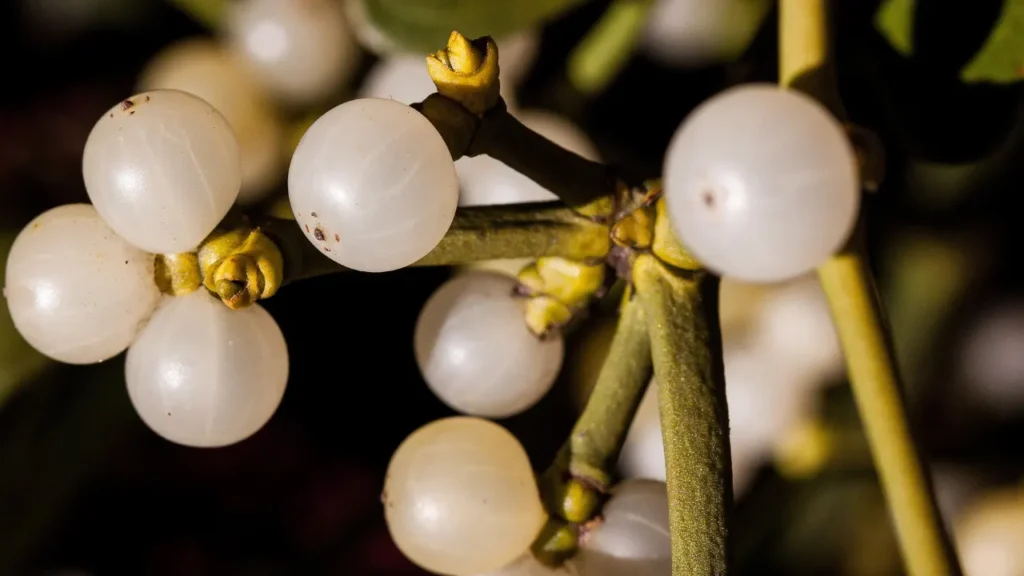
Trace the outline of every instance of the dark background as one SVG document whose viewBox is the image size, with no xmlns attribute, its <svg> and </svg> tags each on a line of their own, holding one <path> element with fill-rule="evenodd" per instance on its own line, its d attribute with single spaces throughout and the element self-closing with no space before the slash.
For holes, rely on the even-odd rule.
<svg viewBox="0 0 1024 576">
<path fill-rule="evenodd" d="M 292 374 L 283 404 L 267 427 L 242 444 L 214 451 L 177 447 L 150 433 L 135 416 L 124 390 L 121 357 L 94 367 L 46 366 L 0 409 L 0 574 L 37 574 L 77 568 L 95 574 L 315 574 L 400 575 L 420 573 L 390 543 L 379 502 L 384 470 L 395 446 L 419 425 L 451 413 L 424 386 L 412 357 L 412 331 L 420 306 L 450 272 L 443 269 L 416 269 L 384 274 L 346 274 L 297 283 L 265 303 L 288 338 Z M 1024 458 L 1014 448 L 1024 432 L 1024 418 L 999 419 L 959 401 L 950 365 L 965 328 L 981 309 L 1021 292 L 1018 197 L 1022 190 L 1020 86 L 964 86 L 956 72 L 978 49 L 998 12 L 1000 1 L 975 0 L 967 13 L 928 2 L 919 10 L 914 58 L 901 58 L 871 27 L 875 2 L 843 2 L 837 19 L 838 67 L 842 98 L 854 121 L 877 132 L 887 144 L 888 177 L 881 191 L 868 199 L 871 246 L 884 290 L 900 271 L 887 266 L 908 230 L 922 238 L 968 247 L 976 267 L 968 296 L 948 303 L 923 362 L 907 369 L 914 386 L 914 414 L 927 453 L 936 461 L 977 472 L 986 486 L 1009 482 L 1024 473 Z M 63 203 L 88 201 L 81 179 L 81 150 L 94 121 L 112 104 L 131 94 L 136 76 L 152 54 L 176 39 L 205 32 L 186 16 L 157 0 L 103 0 L 110 13 L 101 22 L 79 30 L 49 30 L 29 22 L 22 3 L 4 0 L 0 16 L 0 228 L 15 232 L 39 212 Z M 776 38 L 773 13 L 746 55 L 737 63 L 693 71 L 670 70 L 638 55 L 605 93 L 589 100 L 572 91 L 562 76 L 565 57 L 608 2 L 592 2 L 546 27 L 539 60 L 520 92 L 521 107 L 549 108 L 569 116 L 587 130 L 608 160 L 656 176 L 669 138 L 692 107 L 731 83 L 775 80 Z M 789 482 L 767 468 L 737 510 L 738 574 L 899 574 L 899 565 L 873 473 L 867 465 L 827 471 L 810 481 Z M 547 465 L 575 418 L 568 384 L 563 382 L 537 408 L 503 423 L 521 439 L 538 469 Z M 971 166 L 999 151 L 1008 158 L 959 186 L 936 187 L 913 179 L 913 168 L 937 163 Z M 828 414 L 842 426 L 857 427 L 847 388 L 839 381 L 828 392 Z M 572 334 L 567 369 L 575 362 Z"/>
</svg>

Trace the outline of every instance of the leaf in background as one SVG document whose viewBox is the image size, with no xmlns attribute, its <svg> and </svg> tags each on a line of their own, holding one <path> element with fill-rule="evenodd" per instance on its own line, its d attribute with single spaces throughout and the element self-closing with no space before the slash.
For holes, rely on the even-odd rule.
<svg viewBox="0 0 1024 576">
<path fill-rule="evenodd" d="M 1011 83 L 1024 79 L 1024 0 L 1005 0 L 1002 13 L 994 29 L 981 49 L 961 72 L 961 79 L 965 82 L 982 82 Z"/>
<path fill-rule="evenodd" d="M 1012 83 L 1024 79 L 1024 0 L 1004 0 L 999 16 L 990 30 L 984 43 L 960 70 L 960 80 L 966 83 Z M 884 0 L 875 15 L 875 26 L 895 50 L 905 57 L 910 57 L 915 54 L 915 20 L 919 7 L 916 0 Z M 986 8 L 980 14 L 988 13 Z M 965 16 L 977 15 L 973 13 Z"/>
<path fill-rule="evenodd" d="M 582 3 L 587 0 L 349 0 L 364 3 L 368 17 L 382 33 L 405 48 L 427 54 L 444 47 L 451 32 L 455 30 L 470 38 L 489 36 L 499 38 L 521 30 L 539 25 Z"/>
<path fill-rule="evenodd" d="M 7 398 L 22 384 L 36 375 L 49 363 L 48 359 L 33 349 L 20 335 L 14 327 L 5 299 L 0 308 L 0 407 L 2 407 Z M 0 285 L 3 284 L 2 276 L 5 269 L 9 251 L 16 234 L 8 231 L 0 232 Z"/>
<path fill-rule="evenodd" d="M 138 422 L 127 395 L 124 380 L 124 357 L 119 356 L 104 363 L 86 366 L 53 365 L 32 387 L 12 401 L 0 418 L 0 574 L 26 574 L 25 567 L 52 539 L 51 531 L 58 526 L 65 512 L 99 472 L 119 439 Z"/>
<path fill-rule="evenodd" d="M 906 57 L 910 56 L 913 51 L 913 28 L 915 4 L 916 0 L 885 0 L 879 8 L 875 18 L 875 26 L 889 42 L 897 52 Z"/>
</svg>

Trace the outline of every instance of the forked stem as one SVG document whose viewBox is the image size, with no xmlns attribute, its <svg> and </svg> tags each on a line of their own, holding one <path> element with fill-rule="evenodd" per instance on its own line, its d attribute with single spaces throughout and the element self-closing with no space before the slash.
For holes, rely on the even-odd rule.
<svg viewBox="0 0 1024 576">
<path fill-rule="evenodd" d="M 894 525 L 906 568 L 911 576 L 949 576 L 961 574 L 958 561 L 940 520 L 928 476 L 914 443 L 886 323 L 861 242 L 854 242 L 851 250 L 832 258 L 819 268 L 819 277 L 829 302 L 846 358 L 851 384 Z M 790 85 L 800 77 L 828 78 L 828 37 L 827 0 L 780 0 L 780 84 Z M 811 84 L 800 88 L 823 101 L 835 97 L 833 86 Z"/>
</svg>

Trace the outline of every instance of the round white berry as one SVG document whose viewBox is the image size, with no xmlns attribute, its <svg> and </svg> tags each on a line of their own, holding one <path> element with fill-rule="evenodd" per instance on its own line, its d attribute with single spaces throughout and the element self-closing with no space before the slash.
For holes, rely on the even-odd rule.
<svg viewBox="0 0 1024 576">
<path fill-rule="evenodd" d="M 155 432 L 171 442 L 194 447 L 221 447 L 244 440 L 260 429 L 274 414 L 284 394 L 289 370 L 287 349 L 283 335 L 274 319 L 259 304 L 240 310 L 231 310 L 203 288 L 190 295 L 167 298 L 129 349 L 125 370 L 129 396 L 140 418 Z"/>
<path fill-rule="evenodd" d="M 492 418 L 506 418 L 530 408 L 549 391 L 560 370 L 564 349 L 561 335 L 555 334 L 542 340 L 533 335 L 526 326 L 523 302 L 512 295 L 516 282 L 510 277 L 492 272 L 475 271 L 457 276 L 440 287 L 425 304 L 415 328 L 415 354 L 420 370 L 432 391 L 449 406 L 463 413 Z"/>
<path fill-rule="evenodd" d="M 558 197 L 529 178 L 495 159 L 485 155 L 460 158 L 455 164 L 460 183 L 460 206 L 495 205 L 534 202 L 557 201 Z M 564 117 L 542 110 L 524 110 L 513 114 L 526 126 L 560 146 L 591 160 L 600 160 L 600 153 L 585 132 Z"/>
<path fill-rule="evenodd" d="M 603 507 L 601 523 L 583 538 L 577 562 L 583 574 L 618 576 L 663 576 L 671 573 L 671 548 L 667 491 L 664 482 L 642 479 L 631 479 L 617 486 L 611 498 Z"/>
<path fill-rule="evenodd" d="M 645 51 L 658 60 L 670 65 L 687 67 L 707 65 L 732 60 L 740 56 L 756 35 L 772 5 L 771 0 L 658 0 L 649 13 L 643 34 L 643 44 Z"/>
<path fill-rule="evenodd" d="M 297 221 L 310 241 L 332 259 L 346 267 L 367 272 L 383 272 L 408 266 L 429 253 L 442 239 L 453 221 L 458 201 L 458 182 L 450 152 L 438 132 L 426 118 L 410 107 L 395 101 L 371 98 L 353 100 L 336 107 L 317 120 L 303 136 L 292 158 L 288 182 L 291 205 Z"/>
<path fill-rule="evenodd" d="M 774 359 L 796 383 L 820 386 L 831 378 L 841 375 L 844 366 L 842 350 L 826 298 L 816 276 L 812 274 L 773 287 L 763 299 L 756 314 L 752 337 L 753 343 L 762 357 Z"/>
<path fill-rule="evenodd" d="M 966 576 L 1019 576 L 1024 570 L 1024 548 L 1020 547 L 1024 539 L 1024 483 L 1019 485 L 994 490 L 975 500 L 957 520 L 954 528 L 956 542 Z"/>
<path fill-rule="evenodd" d="M 129 244 L 111 230 L 90 204 L 71 204 L 54 208 L 38 216 L 22 230 L 15 240 L 7 260 L 4 291 L 12 320 L 20 333 L 35 349 L 52 358 L 65 363 L 84 364 L 102 361 L 118 354 L 129 346 L 140 328 L 156 307 L 160 294 L 154 280 L 154 257 Z"/>
<path fill-rule="evenodd" d="M 94 126 L 86 142 L 83 157 L 83 173 L 87 192 L 95 208 L 112 229 L 135 246 L 154 253 L 177 253 L 193 250 L 225 216 L 239 194 L 241 171 L 239 147 L 232 128 L 226 119 L 208 103 L 196 96 L 176 90 L 157 90 L 139 94 L 125 100 L 105 113 Z"/>
<path fill-rule="evenodd" d="M 363 82 L 359 92 L 359 97 L 390 99 L 409 105 L 419 102 L 437 90 L 429 75 L 424 57 L 417 55 L 401 55 L 389 56 L 381 60 L 372 67 Z"/>
<path fill-rule="evenodd" d="M 384 488 L 385 516 L 391 536 L 404 555 L 426 570 L 454 576 L 471 576 L 506 566 L 526 551 L 546 520 L 528 457 L 517 439 L 500 426 L 489 421 L 470 417 L 453 417 L 429 423 L 414 432 L 396 449 L 388 468 Z"/>
<path fill-rule="evenodd" d="M 355 69 L 359 61 L 359 49 L 346 20 L 343 8 L 337 0 L 246 0 L 232 3 L 225 23 L 229 44 L 236 53 L 242 55 L 259 80 L 276 96 L 292 104 L 301 105 L 321 100 L 336 91 Z"/>
<path fill-rule="evenodd" d="M 957 359 L 958 375 L 967 388 L 967 395 L 987 409 L 1004 415 L 1024 411 L 1024 357 L 1019 353 L 1024 345 L 1024 302 L 1018 301 L 1003 302 L 984 312 L 968 330 Z"/>
<path fill-rule="evenodd" d="M 715 272 L 742 280 L 764 282 L 784 280 L 810 271 L 843 246 L 855 223 L 859 205 L 859 186 L 855 155 L 842 128 L 826 109 L 805 95 L 770 85 L 755 84 L 728 89 L 699 106 L 681 126 L 670 144 L 665 160 L 664 186 L 669 213 L 678 236 L 697 258 Z"/>
<path fill-rule="evenodd" d="M 174 89 L 190 93 L 205 100 L 224 115 L 234 130 L 239 144 L 241 164 L 241 188 L 238 198 L 239 203 L 253 202 L 263 198 L 280 180 L 286 167 L 281 154 L 284 135 L 283 123 L 277 112 L 235 54 L 215 41 L 205 38 L 190 38 L 172 44 L 156 55 L 146 66 L 137 83 L 137 90 Z"/>
</svg>

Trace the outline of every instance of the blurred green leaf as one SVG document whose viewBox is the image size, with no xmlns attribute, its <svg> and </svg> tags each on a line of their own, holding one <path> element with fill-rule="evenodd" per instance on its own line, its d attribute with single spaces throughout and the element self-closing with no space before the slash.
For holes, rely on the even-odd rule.
<svg viewBox="0 0 1024 576">
<path fill-rule="evenodd" d="M 88 366 L 55 365 L 25 393 L 19 395 L 0 416 L 0 569 L 0 574 L 24 574 L 25 567 L 49 541 L 48 537 L 74 500 L 102 468 L 114 445 L 137 421 L 125 389 L 123 355 L 106 362 Z"/>
<path fill-rule="evenodd" d="M 4 404 L 7 398 L 22 384 L 36 376 L 50 362 L 47 358 L 33 349 L 20 335 L 15 328 L 5 300 L 0 309 L 0 407 Z M 5 231 L 0 233 L 0 285 L 3 285 L 3 276 L 10 248 L 16 235 L 14 232 Z"/>
<path fill-rule="evenodd" d="M 960 70 L 960 79 L 966 83 L 1010 83 L 1020 81 L 1024 76 L 1024 0 L 1004 0 L 1000 14 L 982 46 Z M 917 0 L 884 0 L 880 5 L 875 17 L 875 26 L 895 50 L 905 57 L 911 57 L 915 51 L 915 16 L 919 7 Z M 970 10 L 965 4 L 964 10 Z"/>
<path fill-rule="evenodd" d="M 1005 0 L 1002 13 L 997 24 L 981 49 L 961 72 L 961 79 L 966 82 L 985 82 L 1008 83 L 1019 81 L 1024 77 L 1024 0 Z"/>
<path fill-rule="evenodd" d="M 889 42 L 897 52 L 906 57 L 910 56 L 913 50 L 913 17 L 916 0 L 884 0 L 876 13 L 875 26 Z"/>
<path fill-rule="evenodd" d="M 538 26 L 587 0 L 354 0 L 363 2 L 368 16 L 377 28 L 393 41 L 408 50 L 421 52 L 425 55 L 444 48 L 451 31 L 457 31 L 470 38 L 485 36 L 500 38 L 521 30 Z"/>
</svg>

